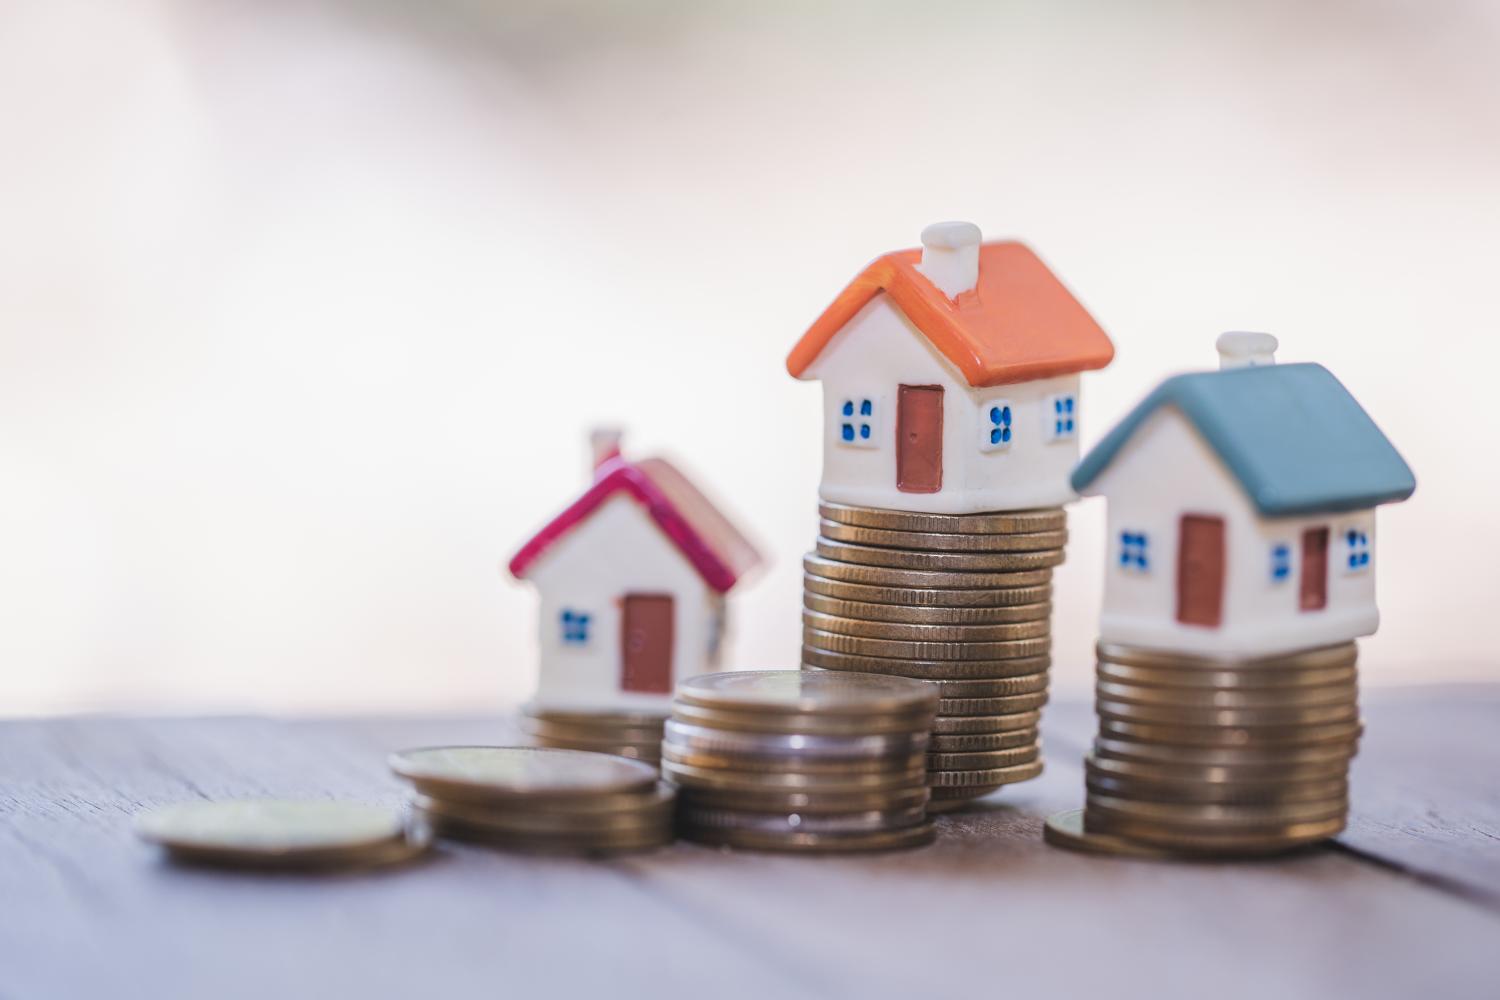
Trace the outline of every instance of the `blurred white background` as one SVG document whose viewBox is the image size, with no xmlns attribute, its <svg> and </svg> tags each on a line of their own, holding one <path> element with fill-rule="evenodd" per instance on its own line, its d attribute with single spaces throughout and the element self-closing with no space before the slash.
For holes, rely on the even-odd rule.
<svg viewBox="0 0 1500 1000">
<path fill-rule="evenodd" d="M 484 707 L 523 699 L 533 682 L 532 596 L 501 574 L 501 561 L 583 485 L 586 427 L 598 420 L 628 421 L 633 451 L 668 450 L 755 533 L 776 564 L 737 598 L 736 667 L 796 664 L 801 555 L 815 536 L 820 390 L 785 375 L 783 355 L 825 304 L 871 256 L 914 243 L 925 222 L 957 216 L 1034 245 L 1117 340 L 1117 363 L 1085 381 L 1085 446 L 1167 372 L 1215 365 L 1212 338 L 1223 329 L 1267 329 L 1282 338 L 1281 360 L 1321 360 L 1359 396 L 1418 472 L 1418 495 L 1380 518 L 1382 631 L 1364 647 L 1369 683 L 1500 677 L 1489 628 L 1500 594 L 1496 578 L 1495 367 L 1500 358 L 1500 7 L 1491 2 L 870 3 L 324 2 L 12 0 L 0 8 L 0 714 L 116 709 L 322 712 Z M 1099 504 L 1076 507 L 1069 563 L 1060 573 L 1056 689 L 1086 691 L 1102 561 Z"/>
</svg>

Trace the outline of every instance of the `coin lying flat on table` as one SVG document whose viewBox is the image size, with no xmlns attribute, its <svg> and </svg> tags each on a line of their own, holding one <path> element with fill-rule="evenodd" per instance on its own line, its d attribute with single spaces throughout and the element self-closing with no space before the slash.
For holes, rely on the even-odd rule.
<svg viewBox="0 0 1500 1000">
<path fill-rule="evenodd" d="M 901 849 L 921 846 L 931 843 L 935 836 L 935 827 L 928 821 L 915 826 L 858 833 L 833 834 L 803 832 L 781 833 L 741 829 L 688 827 L 692 838 L 701 842 L 753 850 L 823 853 L 859 852 Z"/>
<path fill-rule="evenodd" d="M 555 833 L 559 835 L 621 833 L 642 833 L 671 827 L 676 794 L 669 784 L 661 783 L 650 793 L 635 793 L 614 798 L 615 807 L 611 809 L 529 808 L 503 807 L 439 800 L 420 795 L 413 796 L 412 803 L 427 816 L 452 821 L 460 825 L 490 829 L 501 833 L 522 835 Z"/>
<path fill-rule="evenodd" d="M 1031 608 L 1050 601 L 1053 587 L 1045 581 L 1032 585 L 1018 584 L 1006 587 L 985 587 L 971 582 L 965 586 L 941 587 L 933 585 L 880 585 L 850 582 L 804 572 L 804 594 L 821 596 L 825 599 L 874 605 L 906 611 L 952 609 L 956 610 L 967 609 L 998 611 L 1008 608 Z"/>
<path fill-rule="evenodd" d="M 1201 829 L 1186 830 L 1177 827 L 1135 820 L 1112 818 L 1100 827 L 1100 832 L 1113 836 L 1128 837 L 1132 842 L 1171 850 L 1174 854 L 1223 856 L 1228 855 L 1251 856 L 1284 852 L 1318 843 L 1338 834 L 1345 827 L 1345 816 L 1335 818 L 1250 829 L 1217 831 Z"/>
<path fill-rule="evenodd" d="M 899 550 L 970 552 L 1025 552 L 1058 549 L 1067 543 L 1067 530 L 1042 531 L 1026 533 L 992 534 L 922 532 L 907 532 L 850 525 L 824 519 L 819 526 L 820 536 L 831 540 Z"/>
<path fill-rule="evenodd" d="M 1256 693 L 1263 691 L 1292 692 L 1303 688 L 1355 683 L 1358 672 L 1354 665 L 1294 671 L 1245 671 L 1154 668 L 1100 661 L 1097 667 L 1098 681 L 1180 691 L 1218 691 Z"/>
<path fill-rule="evenodd" d="M 836 555 L 810 554 L 804 557 L 803 565 L 806 573 L 831 580 L 883 587 L 906 587 L 928 589 L 952 588 L 966 590 L 989 588 L 1004 590 L 1051 585 L 1051 567 L 994 571 L 906 568 L 892 566 L 868 565 L 843 561 Z"/>
<path fill-rule="evenodd" d="M 1088 853 L 1158 860 L 1172 857 L 1171 851 L 1160 848 L 1156 848 L 1124 838 L 1085 829 L 1083 821 L 1084 810 L 1076 809 L 1050 816 L 1045 822 L 1043 832 L 1045 841 L 1054 845 Z"/>
<path fill-rule="evenodd" d="M 438 799 L 462 801 L 484 801 L 564 799 L 653 789 L 658 779 L 654 769 L 645 764 L 610 755 L 573 750 L 525 747 L 457 746 L 413 749 L 391 754 L 390 765 L 393 772 L 411 782 L 419 792 Z"/>
<path fill-rule="evenodd" d="M 1117 778 L 1089 769 L 1084 785 L 1089 793 L 1134 800 L 1189 804 L 1194 803 L 1236 806 L 1271 805 L 1339 800 L 1348 801 L 1348 781 L 1342 777 L 1319 782 L 1263 782 L 1256 786 L 1233 783 L 1199 784 L 1176 782 L 1154 782 Z"/>
<path fill-rule="evenodd" d="M 1283 679 L 1274 683 L 1295 682 L 1295 674 L 1301 671 L 1351 667 L 1357 662 L 1357 645 L 1350 642 L 1337 645 L 1275 656 L 1234 660 L 1138 649 L 1105 643 L 1097 645 L 1097 655 L 1101 662 L 1151 669 L 1174 669 L 1195 671 L 1202 675 L 1218 672 L 1247 677 L 1280 675 Z"/>
<path fill-rule="evenodd" d="M 827 559 L 873 567 L 885 567 L 903 570 L 1017 572 L 1050 569 L 1062 564 L 1065 558 L 1062 548 L 1031 552 L 923 552 L 858 545 L 821 537 L 816 540 L 816 552 Z"/>
<path fill-rule="evenodd" d="M 150 810 L 137 816 L 134 825 L 140 838 L 163 847 L 174 860 L 231 867 L 319 870 L 388 864 L 412 858 L 427 848 L 428 840 L 422 827 L 410 827 L 399 812 L 383 807 L 327 800 L 240 799 L 214 802 L 200 801 L 179 803 Z"/>
<path fill-rule="evenodd" d="M 664 740 L 675 746 L 689 751 L 730 753 L 757 756 L 784 756 L 793 754 L 806 759 L 829 759 L 903 756 L 923 751 L 929 741 L 925 731 L 844 736 L 822 736 L 813 734 L 751 733 L 695 725 L 674 719 L 665 724 Z"/>
<path fill-rule="evenodd" d="M 901 809 L 875 810 L 828 815 L 793 813 L 757 813 L 731 809 L 714 809 L 689 806 L 679 812 L 679 822 L 684 826 L 705 830 L 743 830 L 773 834 L 813 833 L 818 834 L 853 834 L 920 825 L 925 819 L 925 801 L 923 805 Z"/>
<path fill-rule="evenodd" d="M 939 514 L 885 510 L 824 501 L 818 506 L 821 518 L 842 523 L 895 531 L 920 532 L 999 534 L 1057 530 L 1066 527 L 1067 515 L 1062 508 L 1045 508 L 1008 512 L 968 514 Z"/>
<path fill-rule="evenodd" d="M 759 711 L 726 711 L 702 708 L 696 705 L 678 704 L 674 710 L 674 718 L 681 722 L 724 730 L 754 733 L 777 733 L 828 736 L 854 736 L 884 734 L 907 734 L 920 731 L 925 732 L 932 726 L 932 709 L 875 715 L 832 715 L 816 713 L 778 713 Z"/>
</svg>

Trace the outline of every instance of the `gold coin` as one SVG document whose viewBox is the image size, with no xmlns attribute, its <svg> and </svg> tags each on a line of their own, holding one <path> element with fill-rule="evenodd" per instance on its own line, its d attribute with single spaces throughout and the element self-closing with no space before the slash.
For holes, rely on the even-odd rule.
<svg viewBox="0 0 1500 1000">
<path fill-rule="evenodd" d="M 555 709 L 543 707 L 533 701 L 522 706 L 522 713 L 526 716 L 543 722 L 588 727 L 591 731 L 605 728 L 612 729 L 652 728 L 661 726 L 667 714 L 666 710 L 632 712 L 610 711 L 588 711 L 576 709 Z"/>
<path fill-rule="evenodd" d="M 551 810 L 545 804 L 521 807 L 510 805 L 502 807 L 484 806 L 462 802 L 449 802 L 421 795 L 412 796 L 412 804 L 426 815 L 452 821 L 470 827 L 490 829 L 502 833 L 529 834 L 561 834 L 645 833 L 671 825 L 675 810 L 675 790 L 663 781 L 653 792 L 635 795 L 637 801 L 631 808 L 608 811 Z"/>
<path fill-rule="evenodd" d="M 1265 657 L 1249 658 L 1220 658 L 1147 650 L 1101 642 L 1095 647 L 1099 661 L 1121 665 L 1152 669 L 1198 670 L 1205 673 L 1217 671 L 1249 676 L 1252 671 L 1284 673 L 1294 673 L 1308 669 L 1318 670 L 1353 666 L 1357 659 L 1357 647 L 1353 642 Z"/>
<path fill-rule="evenodd" d="M 928 748 L 933 752 L 948 753 L 1006 749 L 1012 747 L 1025 746 L 1037 742 L 1038 732 L 1034 727 L 1016 730 L 988 733 L 942 735 L 932 737 Z"/>
<path fill-rule="evenodd" d="M 779 714 L 764 712 L 745 712 L 705 709 L 691 704 L 679 703 L 674 707 L 673 718 L 683 723 L 739 732 L 758 733 L 776 733 L 813 736 L 851 736 L 924 733 L 932 728 L 933 713 L 929 708 L 921 711 L 865 716 L 838 716 L 815 713 Z"/>
<path fill-rule="evenodd" d="M 802 616 L 805 627 L 860 637 L 948 642 L 997 641 L 1043 637 L 1050 634 L 1050 622 L 1045 619 L 1034 621 L 987 625 L 943 625 L 894 623 L 845 618 L 805 609 Z"/>
<path fill-rule="evenodd" d="M 1038 709 L 1048 702 L 1048 693 L 1043 691 L 1029 694 L 1022 694 L 1004 697 L 942 699 L 939 703 L 939 712 L 941 716 L 993 716 L 1008 713 L 1028 711 Z"/>
<path fill-rule="evenodd" d="M 899 569 L 953 572 L 975 571 L 1012 573 L 1048 569 L 1061 565 L 1065 557 L 1062 547 L 1032 552 L 923 552 L 858 545 L 821 537 L 816 540 L 816 552 L 825 558 L 859 565 Z"/>
<path fill-rule="evenodd" d="M 739 790 L 752 792 L 798 790 L 842 793 L 895 790 L 918 786 L 924 781 L 925 770 L 918 768 L 902 771 L 888 771 L 864 774 L 850 773 L 825 774 L 803 771 L 751 772 L 691 766 L 664 759 L 662 766 L 663 777 L 686 789 L 704 789 L 724 791 Z"/>
<path fill-rule="evenodd" d="M 1144 724 L 1194 727 L 1211 727 L 1218 726 L 1251 729 L 1315 726 L 1357 722 L 1359 715 L 1357 703 L 1309 706 L 1297 708 L 1238 709 L 1131 703 L 1096 695 L 1095 710 L 1099 717 Z"/>
<path fill-rule="evenodd" d="M 932 731 L 934 738 L 938 736 L 1004 732 L 1036 728 L 1040 723 L 1040 710 L 1032 710 L 986 716 L 940 716 L 933 722 Z"/>
<path fill-rule="evenodd" d="M 233 800 L 184 802 L 154 808 L 137 815 L 133 824 L 139 838 L 163 848 L 173 860 L 192 864 L 266 869 L 315 870 L 383 865 L 411 858 L 429 846 L 423 828 L 410 826 L 396 810 L 358 803 L 324 800 L 237 799 Z"/>
<path fill-rule="evenodd" d="M 977 552 L 1026 552 L 1059 549 L 1068 541 L 1068 532 L 1064 530 L 1003 534 L 908 532 L 863 527 L 822 519 L 819 526 L 820 536 L 834 541 L 906 551 Z"/>
<path fill-rule="evenodd" d="M 1085 786 L 1089 793 L 1139 801 L 1233 805 L 1276 805 L 1329 800 L 1348 797 L 1348 781 L 1264 783 L 1249 786 L 1225 783 L 1203 785 L 1188 783 L 1154 783 L 1115 778 L 1092 771 L 1086 776 Z"/>
<path fill-rule="evenodd" d="M 846 524 L 897 531 L 981 534 L 1000 534 L 1058 530 L 1066 527 L 1067 515 L 1063 508 L 1042 508 L 1030 510 L 955 515 L 897 511 L 855 506 L 824 501 L 818 506 L 821 518 Z"/>
<path fill-rule="evenodd" d="M 1048 655 L 1051 647 L 1051 637 L 981 642 L 938 642 L 864 638 L 820 630 L 803 625 L 803 644 L 814 648 L 860 656 L 933 660 L 960 660 L 999 659 Z"/>
<path fill-rule="evenodd" d="M 1271 711 L 1338 705 L 1354 706 L 1357 702 L 1357 687 L 1352 684 L 1284 690 L 1264 690 L 1240 691 L 1220 689 L 1154 688 L 1099 680 L 1096 684 L 1096 696 L 1115 701 L 1143 705 L 1196 710 Z"/>
<path fill-rule="evenodd" d="M 818 853 L 834 853 L 891 850 L 922 846 L 931 843 L 935 836 L 935 828 L 930 821 L 901 830 L 888 830 L 849 834 L 796 833 L 776 834 L 745 830 L 690 828 L 684 831 L 684 837 L 701 843 L 755 850 Z"/>
<path fill-rule="evenodd" d="M 1114 836 L 1126 837 L 1135 842 L 1161 847 L 1183 855 L 1220 856 L 1249 856 L 1280 853 L 1297 850 L 1337 835 L 1345 827 L 1346 817 L 1342 816 L 1320 820 L 1247 830 L 1212 831 L 1203 829 L 1189 829 L 1115 817 L 1107 818 L 1098 817 L 1086 810 L 1086 826 Z"/>
<path fill-rule="evenodd" d="M 783 773 L 790 770 L 811 775 L 826 775 L 830 776 L 908 772 L 922 763 L 926 755 L 924 750 L 900 756 L 832 759 L 828 758 L 804 757 L 795 753 L 780 757 L 686 750 L 668 741 L 663 746 L 663 761 L 698 769 L 718 771 L 722 770 L 749 773 Z"/>
<path fill-rule="evenodd" d="M 1037 760 L 1006 767 L 981 769 L 949 770 L 930 770 L 927 778 L 934 789 L 956 787 L 1009 784 L 1032 779 L 1041 774 L 1044 762 Z"/>
<path fill-rule="evenodd" d="M 1330 741 L 1302 746 L 1267 746 L 1263 745 L 1227 746 L 1187 746 L 1153 743 L 1101 735 L 1093 741 L 1095 757 L 1178 766 L 1203 767 L 1295 767 L 1307 765 L 1333 765 L 1344 768 L 1357 751 L 1356 737 L 1341 741 Z"/>
<path fill-rule="evenodd" d="M 1052 662 L 1049 655 L 1023 656 L 1000 660 L 932 660 L 858 655 L 804 645 L 802 649 L 803 666 L 815 666 L 821 669 L 890 674 L 921 679 L 928 681 L 975 679 L 992 679 L 1035 674 L 1048 671 Z"/>
<path fill-rule="evenodd" d="M 1356 666 L 1290 671 L 1250 671 L 1150 668 L 1100 661 L 1097 666 L 1098 680 L 1131 685 L 1179 690 L 1246 692 L 1293 692 L 1305 688 L 1354 683 L 1358 679 Z"/>
<path fill-rule="evenodd" d="M 1050 602 L 998 607 L 918 607 L 833 599 L 813 593 L 804 593 L 804 609 L 844 621 L 877 622 L 904 625 L 971 628 L 1048 622 L 1053 607 Z M 965 637 L 980 638 L 985 636 L 974 635 Z"/>
<path fill-rule="evenodd" d="M 1076 809 L 1049 816 L 1044 824 L 1043 833 L 1046 843 L 1084 853 L 1148 859 L 1163 859 L 1172 857 L 1171 851 L 1135 842 L 1127 838 L 1084 829 L 1084 810 Z"/>
<path fill-rule="evenodd" d="M 1260 784 L 1280 785 L 1284 783 L 1338 779 L 1343 780 L 1349 771 L 1349 759 L 1345 757 L 1314 762 L 1265 764 L 1249 763 L 1203 763 L 1191 764 L 1119 759 L 1088 754 L 1086 761 L 1091 769 L 1124 780 L 1136 780 L 1160 784 L 1217 785 L 1229 784 L 1239 787 L 1253 787 Z"/>
<path fill-rule="evenodd" d="M 1087 799 L 1088 817 L 1119 817 L 1123 819 L 1166 824 L 1179 828 L 1199 827 L 1253 830 L 1268 827 L 1281 827 L 1289 824 L 1321 821 L 1347 815 L 1348 799 L 1342 796 L 1326 800 L 1268 805 L 1228 805 L 1205 803 L 1172 803 L 1129 799 L 1089 792 Z"/>
<path fill-rule="evenodd" d="M 541 800 L 645 790 L 656 786 L 657 772 L 646 764 L 610 755 L 572 750 L 522 747 L 456 746 L 412 749 L 390 755 L 391 771 L 413 783 L 419 792 L 439 799 L 469 801 L 498 801 L 521 798 Z"/>
<path fill-rule="evenodd" d="M 1006 749 L 949 753 L 945 752 L 929 753 L 927 759 L 929 769 L 943 771 L 990 770 L 1028 763 L 1040 758 L 1041 746 L 1039 741 L 1030 745 Z"/>
<path fill-rule="evenodd" d="M 885 811 L 925 807 L 931 793 L 924 784 L 886 791 L 836 793 L 792 790 L 768 791 L 719 791 L 686 787 L 680 791 L 679 802 L 701 808 L 749 811 L 764 813 L 842 814 L 869 811 Z"/>
<path fill-rule="evenodd" d="M 905 569 L 889 566 L 875 566 L 842 561 L 815 553 L 804 556 L 803 566 L 806 573 L 830 580 L 889 588 L 902 588 L 973 590 L 979 588 L 992 588 L 1003 590 L 1051 585 L 1051 568 L 1017 569 L 1006 571 L 959 571 L 924 569 Z"/>
<path fill-rule="evenodd" d="M 604 744 L 543 737 L 532 737 L 531 745 L 542 748 L 563 749 L 598 753 L 616 756 L 636 761 L 655 767 L 660 761 L 660 748 L 658 743 L 649 746 Z"/>
<path fill-rule="evenodd" d="M 679 683 L 673 703 L 745 713 L 812 714 L 847 717 L 933 710 L 937 692 L 925 683 L 897 676 L 840 672 L 806 672 L 798 670 L 737 671 L 696 676 Z"/>
<path fill-rule="evenodd" d="M 729 731 L 670 720 L 665 728 L 664 740 L 680 751 L 764 757 L 784 757 L 792 755 L 807 759 L 840 759 L 907 756 L 924 751 L 928 743 L 927 732 L 837 736 Z"/>
<path fill-rule="evenodd" d="M 670 844 L 673 839 L 673 828 L 668 824 L 642 831 L 562 834 L 554 833 L 522 833 L 502 831 L 440 816 L 431 816 L 430 821 L 436 834 L 441 837 L 521 852 L 543 854 L 612 854 L 651 850 Z"/>
<path fill-rule="evenodd" d="M 933 788 L 932 799 L 928 805 L 928 813 L 949 812 L 963 808 L 978 799 L 987 797 L 1003 788 L 1005 784 L 991 784 L 960 787 Z"/>
<path fill-rule="evenodd" d="M 1048 671 L 1038 673 L 1011 677 L 964 680 L 930 680 L 926 682 L 938 687 L 941 698 L 990 698 L 1033 693 L 1047 690 L 1049 679 Z M 812 671 L 829 669 L 805 664 L 802 669 Z"/>
<path fill-rule="evenodd" d="M 624 727 L 618 728 L 600 727 L 596 728 L 572 723 L 556 723 L 541 719 L 527 718 L 522 720 L 521 728 L 530 735 L 545 735 L 559 738 L 607 743 L 648 743 L 661 740 L 662 728 L 661 722 L 653 727 Z"/>
<path fill-rule="evenodd" d="M 1362 732 L 1362 723 L 1354 722 L 1309 726 L 1245 728 L 1221 725 L 1191 727 L 1187 726 L 1134 723 L 1101 716 L 1099 723 L 1099 735 L 1106 738 L 1182 746 L 1189 746 L 1272 749 L 1278 747 L 1290 747 L 1332 742 L 1345 743 L 1357 739 Z"/>
<path fill-rule="evenodd" d="M 977 612 L 989 611 L 996 612 L 1008 608 L 1031 608 L 1050 603 L 1053 588 L 1047 582 L 1032 586 L 944 588 L 921 586 L 879 586 L 862 583 L 845 582 L 804 572 L 804 594 L 819 596 L 831 600 L 907 610 L 973 609 Z"/>
<path fill-rule="evenodd" d="M 926 808 L 919 806 L 896 810 L 877 810 L 839 814 L 761 813 L 730 809 L 712 809 L 686 806 L 680 811 L 678 819 L 681 827 L 690 830 L 712 830 L 719 829 L 748 830 L 779 835 L 799 833 L 834 834 L 848 834 L 908 828 L 924 822 Z"/>
</svg>

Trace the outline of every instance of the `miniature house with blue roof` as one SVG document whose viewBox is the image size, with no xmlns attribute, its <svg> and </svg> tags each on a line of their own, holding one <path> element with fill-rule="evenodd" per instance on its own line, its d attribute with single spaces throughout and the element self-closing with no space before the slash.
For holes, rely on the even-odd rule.
<svg viewBox="0 0 1500 1000">
<path fill-rule="evenodd" d="M 1268 335 L 1235 333 L 1219 338 L 1223 370 L 1170 377 L 1129 413 L 1076 468 L 1071 483 L 1080 494 L 1107 496 L 1110 551 L 1100 641 L 1169 651 L 1234 657 L 1268 655 L 1348 641 L 1375 632 L 1375 506 L 1408 498 L 1415 489 L 1414 475 L 1389 441 L 1343 385 L 1319 364 L 1274 365 L 1275 339 Z"/>
</svg>

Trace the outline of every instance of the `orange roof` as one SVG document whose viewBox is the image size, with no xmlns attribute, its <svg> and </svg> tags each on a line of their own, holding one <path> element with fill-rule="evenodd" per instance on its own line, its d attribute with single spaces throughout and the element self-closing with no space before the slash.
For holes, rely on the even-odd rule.
<svg viewBox="0 0 1500 1000">
<path fill-rule="evenodd" d="M 1042 261 L 1025 244 L 1011 241 L 981 244 L 977 287 L 952 301 L 916 269 L 922 255 L 919 249 L 896 251 L 876 259 L 848 285 L 803 336 L 786 359 L 792 376 L 801 378 L 834 337 L 876 294 L 885 291 L 930 342 L 961 371 L 971 387 L 986 387 L 1026 381 L 1105 367 L 1113 359 L 1114 347 L 1102 329 Z"/>
</svg>

